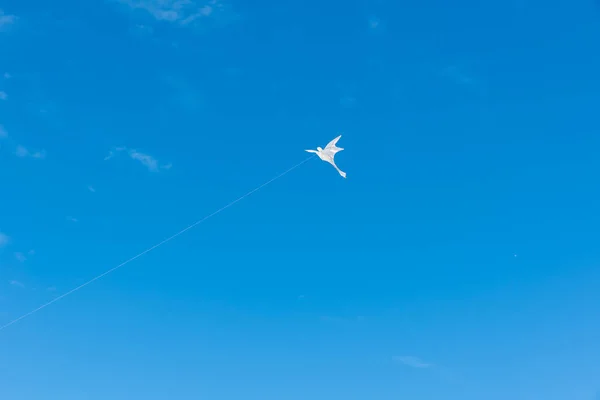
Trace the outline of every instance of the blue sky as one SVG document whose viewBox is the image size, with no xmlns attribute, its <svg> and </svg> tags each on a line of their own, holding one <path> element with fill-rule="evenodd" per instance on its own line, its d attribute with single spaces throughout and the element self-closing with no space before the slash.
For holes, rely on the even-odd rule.
<svg viewBox="0 0 600 400">
<path fill-rule="evenodd" d="M 600 4 L 592 2 L 526 1 L 327 1 L 318 3 L 233 0 L 65 0 L 57 2 L 3 0 L 0 7 L 0 326 L 9 322 L 81 284 L 218 209 L 303 160 L 306 148 L 316 148 L 343 133 L 336 162 L 349 176 L 344 181 L 332 167 L 315 158 L 176 239 L 56 303 L 0 331 L 0 397 L 13 400 L 230 399 L 595 400 L 600 387 L 600 290 L 599 204 Z"/>
</svg>

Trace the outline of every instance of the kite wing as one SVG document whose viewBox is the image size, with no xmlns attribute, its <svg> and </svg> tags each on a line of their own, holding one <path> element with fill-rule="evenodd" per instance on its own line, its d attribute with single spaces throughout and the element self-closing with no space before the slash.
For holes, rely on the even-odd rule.
<svg viewBox="0 0 600 400">
<path fill-rule="evenodd" d="M 324 150 L 330 152 L 331 154 L 335 154 L 340 151 L 345 150 L 342 148 L 340 148 L 336 146 L 337 141 L 338 142 L 342 135 L 340 135 L 334 139 L 330 142 L 328 143 Z"/>
</svg>

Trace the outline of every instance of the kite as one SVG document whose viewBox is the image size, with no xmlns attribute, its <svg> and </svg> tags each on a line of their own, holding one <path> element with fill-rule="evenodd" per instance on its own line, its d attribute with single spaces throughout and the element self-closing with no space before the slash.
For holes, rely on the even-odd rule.
<svg viewBox="0 0 600 400">
<path fill-rule="evenodd" d="M 334 158 L 335 154 L 345 149 L 336 146 L 336 144 L 341 137 L 340 135 L 327 144 L 325 148 L 317 147 L 317 150 L 305 150 L 306 152 L 313 153 L 317 154 L 321 160 L 325 161 L 331 164 L 338 172 L 343 178 L 346 178 L 346 173 L 340 170 L 334 162 Z"/>
</svg>

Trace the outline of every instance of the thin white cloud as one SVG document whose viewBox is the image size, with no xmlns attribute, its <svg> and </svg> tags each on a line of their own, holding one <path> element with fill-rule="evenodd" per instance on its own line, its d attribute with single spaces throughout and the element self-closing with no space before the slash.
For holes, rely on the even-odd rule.
<svg viewBox="0 0 600 400">
<path fill-rule="evenodd" d="M 131 150 L 129 154 L 131 158 L 138 161 L 143 165 L 148 168 L 149 171 L 157 172 L 159 168 L 158 165 L 158 161 L 153 157 L 147 154 L 139 152 L 135 150 Z"/>
<path fill-rule="evenodd" d="M 433 367 L 433 365 L 424 361 L 417 357 L 411 356 L 394 356 L 393 359 L 394 362 L 400 363 L 413 368 L 420 368 L 420 369 Z"/>
<path fill-rule="evenodd" d="M 28 260 L 28 256 L 32 256 L 36 253 L 35 252 L 34 250 L 30 250 L 26 254 L 22 252 L 15 252 L 14 255 L 17 260 L 18 261 L 22 263 L 23 263 Z"/>
<path fill-rule="evenodd" d="M 125 148 L 127 147 L 116 147 L 111 150 L 110 151 L 108 155 L 103 159 L 106 161 L 111 159 L 114 157 L 119 153 L 127 149 Z"/>
<path fill-rule="evenodd" d="M 162 169 L 167 170 L 172 169 L 172 164 L 167 164 L 161 165 L 157 159 L 150 155 L 139 151 L 134 149 L 131 149 L 127 151 L 129 157 L 134 160 L 140 162 L 144 166 L 151 172 L 157 172 Z M 104 159 L 105 161 L 114 158 L 118 154 L 128 149 L 125 147 L 117 147 L 112 150 L 109 153 Z"/>
<path fill-rule="evenodd" d="M 15 151 L 15 154 L 20 157 L 25 157 L 29 155 L 29 151 L 23 146 L 19 145 Z"/>
<path fill-rule="evenodd" d="M 24 284 L 16 280 L 12 280 L 8 283 L 10 283 L 10 285 L 22 288 L 26 287 L 25 286 Z"/>
<path fill-rule="evenodd" d="M 42 149 L 43 150 L 31 150 L 26 147 L 22 145 L 17 145 L 14 149 L 14 154 L 17 156 L 22 158 L 29 157 L 37 159 L 44 159 L 46 156 L 46 151 Z M 4 126 L 0 124 L 0 139 L 8 139 L 9 135 Z M 14 141 L 10 141 L 12 146 L 14 145 Z"/>
<path fill-rule="evenodd" d="M 120 0 L 120 2 L 127 5 L 133 9 L 141 9 L 151 14 L 156 19 L 160 21 L 169 21 L 171 22 L 176 21 L 181 18 L 181 13 L 186 1 L 176 0 L 155 0 L 157 1 L 149 0 Z"/>
<path fill-rule="evenodd" d="M 95 193 L 96 191 L 96 190 L 93 186 L 89 185 L 87 188 L 90 192 Z"/>
<path fill-rule="evenodd" d="M 7 72 L 6 71 L 3 75 L 4 79 L 11 79 L 12 77 L 12 75 Z"/>
<path fill-rule="evenodd" d="M 43 159 L 47 156 L 45 150 L 35 151 L 31 151 L 25 147 L 21 145 L 18 145 L 15 151 L 15 154 L 19 157 L 29 157 L 39 159 Z"/>
<path fill-rule="evenodd" d="M 10 242 L 10 237 L 7 235 L 1 232 L 0 233 L 0 248 L 7 246 Z"/>
<path fill-rule="evenodd" d="M 30 153 L 30 156 L 33 158 L 43 159 L 46 157 L 46 153 L 45 150 L 40 150 L 42 151 L 37 151 Z"/>
<path fill-rule="evenodd" d="M 67 216 L 66 219 L 71 222 L 76 223 L 80 221 L 76 218 L 71 216 Z"/>
<path fill-rule="evenodd" d="M 149 14 L 158 21 L 176 23 L 185 26 L 206 18 L 216 18 L 217 16 L 222 20 L 224 17 L 231 18 L 235 17 L 223 0 L 130 0 L 115 0 L 118 2 L 126 5 L 135 10 L 143 10 Z"/>
<path fill-rule="evenodd" d="M 0 31 L 1 31 L 6 27 L 13 24 L 16 20 L 18 18 L 14 15 L 5 14 L 3 10 L 1 8 L 0 11 Z"/>
<path fill-rule="evenodd" d="M 2 91 L 0 91 L 0 100 L 7 100 L 8 96 L 6 92 Z"/>
</svg>

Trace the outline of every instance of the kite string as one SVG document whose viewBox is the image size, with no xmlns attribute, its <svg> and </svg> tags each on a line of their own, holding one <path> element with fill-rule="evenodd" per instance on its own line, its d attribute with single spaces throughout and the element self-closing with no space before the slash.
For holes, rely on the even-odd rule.
<svg viewBox="0 0 600 400">
<path fill-rule="evenodd" d="M 304 160 L 250 191 L 210 214 L 204 217 L 167 238 L 143 251 L 125 261 L 78 286 L 51 300 L 35 309 L 26 313 L 15 319 L 1 326 L 0 331 L 32 315 L 56 302 L 85 287 L 99 279 L 109 274 L 166 243 L 172 240 L 198 225 L 228 208 L 268 185 L 278 179 L 295 169 L 314 157 L 314 155 Z"/>
</svg>

